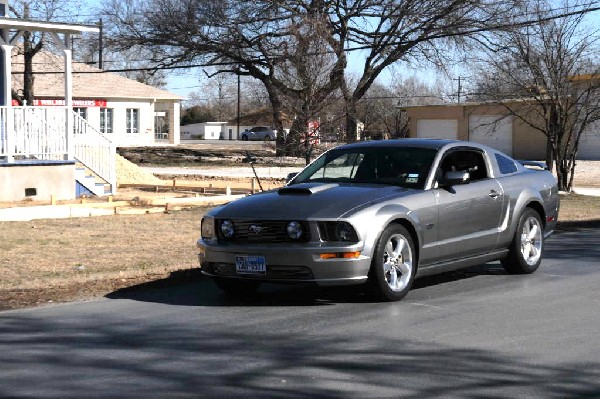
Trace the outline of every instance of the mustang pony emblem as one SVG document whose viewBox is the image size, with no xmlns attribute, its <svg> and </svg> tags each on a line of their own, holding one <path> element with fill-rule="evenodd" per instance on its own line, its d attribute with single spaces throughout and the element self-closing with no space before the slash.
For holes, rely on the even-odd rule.
<svg viewBox="0 0 600 399">
<path fill-rule="evenodd" d="M 267 227 L 262 226 L 257 224 L 252 224 L 248 227 L 248 231 L 253 234 L 258 235 L 260 235 L 262 232 L 267 230 Z"/>
</svg>

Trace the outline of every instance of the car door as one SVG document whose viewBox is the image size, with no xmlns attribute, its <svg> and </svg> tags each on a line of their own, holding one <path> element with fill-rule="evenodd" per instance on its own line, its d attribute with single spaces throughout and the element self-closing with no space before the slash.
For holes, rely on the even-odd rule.
<svg viewBox="0 0 600 399">
<path fill-rule="evenodd" d="M 486 160 L 485 156 L 482 152 L 467 150 L 458 150 L 447 154 L 441 164 L 442 174 L 449 170 L 466 171 L 470 173 L 471 179 L 467 184 L 458 184 L 448 187 L 434 189 L 438 205 L 437 252 L 440 261 L 462 258 L 488 252 L 496 247 L 500 227 L 502 220 L 504 196 L 502 186 L 489 174 L 490 167 Z"/>
</svg>

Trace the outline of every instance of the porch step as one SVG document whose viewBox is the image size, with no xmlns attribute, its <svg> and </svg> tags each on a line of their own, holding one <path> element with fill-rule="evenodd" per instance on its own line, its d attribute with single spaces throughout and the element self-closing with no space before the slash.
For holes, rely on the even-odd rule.
<svg viewBox="0 0 600 399">
<path fill-rule="evenodd" d="M 104 196 L 112 194 L 112 188 L 110 184 L 96 175 L 81 163 L 77 162 L 75 171 L 76 189 L 76 194 L 78 198 L 84 195 L 89 195 Z"/>
</svg>

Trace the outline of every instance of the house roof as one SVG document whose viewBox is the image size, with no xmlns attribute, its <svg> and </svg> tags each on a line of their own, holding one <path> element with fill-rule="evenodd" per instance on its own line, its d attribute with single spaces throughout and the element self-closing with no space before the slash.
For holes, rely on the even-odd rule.
<svg viewBox="0 0 600 399">
<path fill-rule="evenodd" d="M 0 17 L 0 28 L 5 29 L 14 29 L 34 31 L 56 32 L 61 33 L 71 33 L 92 32 L 99 33 L 99 26 L 91 25 L 75 24 L 58 22 L 42 21 L 12 18 L 4 17 Z"/>
<path fill-rule="evenodd" d="M 133 99 L 181 100 L 182 97 L 164 90 L 132 80 L 114 73 L 106 72 L 86 64 L 73 62 L 72 86 L 74 98 Z M 34 56 L 33 62 L 34 76 L 34 92 L 36 98 L 64 98 L 64 58 L 43 50 Z M 16 91 L 22 90 L 24 63 L 23 56 L 14 50 L 12 56 L 12 89 Z"/>
</svg>

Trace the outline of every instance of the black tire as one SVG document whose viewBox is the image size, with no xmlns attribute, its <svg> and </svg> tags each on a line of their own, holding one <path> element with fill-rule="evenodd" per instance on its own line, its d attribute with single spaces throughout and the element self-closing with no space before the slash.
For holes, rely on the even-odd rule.
<svg viewBox="0 0 600 399">
<path fill-rule="evenodd" d="M 213 280 L 217 287 L 226 293 L 232 295 L 241 295 L 254 293 L 259 287 L 261 283 L 258 281 L 252 281 L 229 278 L 213 277 Z"/>
<path fill-rule="evenodd" d="M 242 141 L 248 141 L 248 136 L 246 135 L 242 135 L 241 138 Z"/>
<path fill-rule="evenodd" d="M 396 301 L 405 297 L 411 288 L 415 278 L 417 267 L 417 258 L 414 243 L 412 237 L 406 228 L 398 224 L 392 224 L 385 229 L 381 236 L 374 252 L 369 278 L 368 285 L 371 292 L 376 298 L 385 301 Z"/>
<path fill-rule="evenodd" d="M 268 142 L 272 140 L 271 139 L 269 135 L 267 135 L 264 137 L 264 141 Z"/>
<path fill-rule="evenodd" d="M 501 260 L 502 265 L 507 272 L 514 274 L 530 274 L 537 270 L 541 263 L 544 243 L 544 234 L 542 221 L 540 215 L 534 210 L 527 207 L 520 217 L 514 237 L 510 245 L 508 254 L 506 258 Z"/>
</svg>

